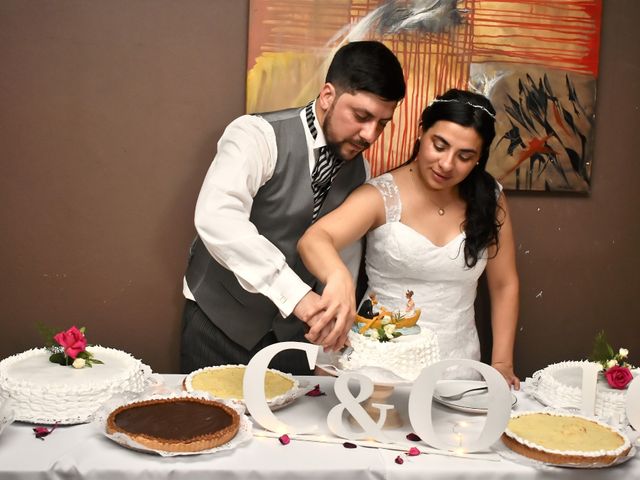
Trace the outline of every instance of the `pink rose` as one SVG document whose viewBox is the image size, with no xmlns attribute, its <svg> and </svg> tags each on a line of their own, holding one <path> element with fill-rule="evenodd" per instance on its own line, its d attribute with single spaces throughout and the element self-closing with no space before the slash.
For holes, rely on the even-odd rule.
<svg viewBox="0 0 640 480">
<path fill-rule="evenodd" d="M 74 359 L 75 359 L 79 353 L 85 350 L 87 343 L 85 336 L 77 327 L 74 326 L 65 332 L 60 332 L 53 337 L 56 342 L 64 348 L 64 354 Z"/>
<path fill-rule="evenodd" d="M 625 367 L 618 366 L 616 365 L 606 370 L 605 375 L 607 381 L 612 388 L 619 389 L 625 389 L 629 383 L 633 380 L 633 376 L 629 369 Z"/>
</svg>

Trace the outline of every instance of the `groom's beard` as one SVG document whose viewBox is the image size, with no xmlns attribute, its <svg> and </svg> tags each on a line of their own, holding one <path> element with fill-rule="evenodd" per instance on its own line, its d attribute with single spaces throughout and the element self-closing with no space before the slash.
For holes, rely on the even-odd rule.
<svg viewBox="0 0 640 480">
<path fill-rule="evenodd" d="M 326 114 L 322 125 L 322 129 L 327 143 L 327 147 L 340 159 L 344 161 L 352 160 L 354 158 L 365 150 L 369 148 L 371 144 L 358 135 L 354 137 L 340 140 L 338 135 L 334 129 L 333 119 L 334 105 L 332 104 Z M 352 153 L 354 147 L 358 151 Z"/>
</svg>

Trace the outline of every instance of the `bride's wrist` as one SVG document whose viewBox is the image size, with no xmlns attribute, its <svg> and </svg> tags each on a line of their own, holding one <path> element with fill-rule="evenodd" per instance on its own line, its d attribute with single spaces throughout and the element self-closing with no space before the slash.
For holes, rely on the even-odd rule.
<svg viewBox="0 0 640 480">
<path fill-rule="evenodd" d="M 494 366 L 500 366 L 509 368 L 513 369 L 513 362 L 511 361 L 492 361 L 491 365 Z"/>
<path fill-rule="evenodd" d="M 332 270 L 330 274 L 328 275 L 326 280 L 326 284 L 337 282 L 346 283 L 352 286 L 353 284 L 353 279 L 351 274 L 349 270 L 345 267 L 340 267 L 342 268 L 337 268 Z"/>
</svg>

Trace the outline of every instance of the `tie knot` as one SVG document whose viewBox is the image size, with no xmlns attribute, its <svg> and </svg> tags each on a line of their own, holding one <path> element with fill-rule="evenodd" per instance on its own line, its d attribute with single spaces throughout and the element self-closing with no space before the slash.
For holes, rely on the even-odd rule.
<svg viewBox="0 0 640 480">
<path fill-rule="evenodd" d="M 318 148 L 318 157 L 312 175 L 312 183 L 317 186 L 325 185 L 330 182 L 337 171 L 339 164 L 338 160 L 331 150 L 326 146 Z"/>
</svg>

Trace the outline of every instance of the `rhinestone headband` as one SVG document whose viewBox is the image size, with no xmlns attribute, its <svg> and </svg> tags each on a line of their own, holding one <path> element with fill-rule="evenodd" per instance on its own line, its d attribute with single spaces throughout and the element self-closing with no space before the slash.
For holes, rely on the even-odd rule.
<svg viewBox="0 0 640 480">
<path fill-rule="evenodd" d="M 445 102 L 447 103 L 451 102 L 462 103 L 466 104 L 474 108 L 480 109 L 482 110 L 494 119 L 495 119 L 495 114 L 489 111 L 486 107 L 468 102 L 463 102 L 459 100 L 455 99 L 435 99 L 428 105 L 430 106 L 435 103 Z"/>
</svg>

